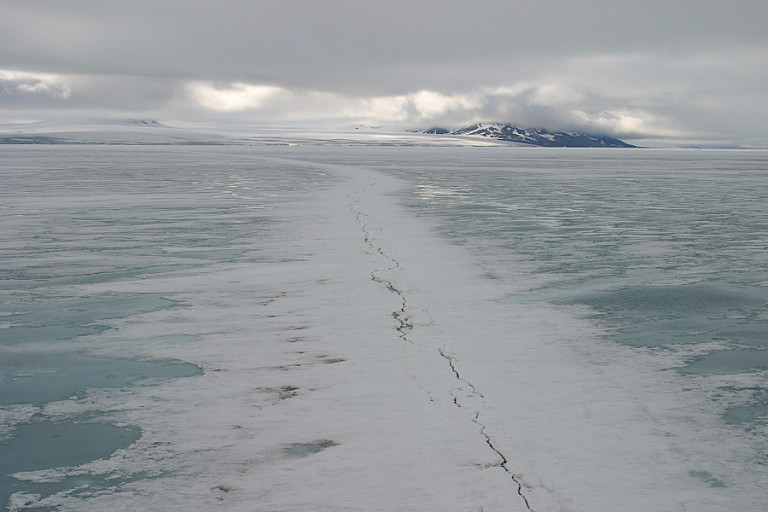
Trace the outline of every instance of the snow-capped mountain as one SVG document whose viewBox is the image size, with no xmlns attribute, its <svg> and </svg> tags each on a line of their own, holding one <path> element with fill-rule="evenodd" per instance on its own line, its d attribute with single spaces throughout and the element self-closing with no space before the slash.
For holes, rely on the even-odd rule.
<svg viewBox="0 0 768 512">
<path fill-rule="evenodd" d="M 555 147 L 604 147 L 627 148 L 636 147 L 617 139 L 602 135 L 594 135 L 576 132 L 551 132 L 543 129 L 529 128 L 522 128 L 506 123 L 479 123 L 451 131 L 443 128 L 435 127 L 424 131 L 424 133 L 470 136 L 480 136 L 504 141 L 520 143 L 538 146 Z"/>
</svg>

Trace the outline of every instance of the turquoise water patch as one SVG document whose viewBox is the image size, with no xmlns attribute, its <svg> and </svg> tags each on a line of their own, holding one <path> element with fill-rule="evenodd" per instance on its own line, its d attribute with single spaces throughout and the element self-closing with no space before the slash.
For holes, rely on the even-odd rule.
<svg viewBox="0 0 768 512">
<path fill-rule="evenodd" d="M 33 471 L 51 468 L 77 466 L 95 460 L 108 457 L 116 450 L 128 446 L 140 438 L 140 429 L 131 427 L 121 427 L 104 423 L 68 423 L 40 422 L 19 427 L 13 433 L 11 438 L 0 443 L 0 474 L 7 475 L 19 472 Z"/>
<path fill-rule="evenodd" d="M 0 346 L 9 346 L 30 343 L 44 343 L 70 339 L 97 333 L 107 329 L 105 326 L 74 326 L 70 325 L 52 326 L 15 326 L 0 330 Z"/>
<path fill-rule="evenodd" d="M 13 433 L 12 437 L 0 443 L 0 503 L 5 505 L 13 493 L 22 491 L 31 493 L 48 495 L 71 486 L 71 482 L 34 483 L 17 479 L 10 476 L 16 473 L 41 470 L 53 468 L 78 466 L 95 460 L 108 458 L 117 450 L 128 446 L 140 438 L 140 429 L 131 427 L 121 427 L 104 423 L 68 423 L 40 422 L 19 427 Z M 95 482 L 85 482 L 88 477 L 76 477 L 82 481 L 81 485 Z"/>
<path fill-rule="evenodd" d="M 686 366 L 680 369 L 679 372 L 690 374 L 701 374 L 705 373 L 722 375 L 726 375 L 753 371 L 768 370 L 768 350 L 748 349 L 737 349 L 714 352 L 698 358 Z"/>
<path fill-rule="evenodd" d="M 705 316 L 692 314 L 684 317 L 657 320 L 649 319 L 643 319 L 621 325 L 616 332 L 616 340 L 622 343 L 638 346 L 654 346 L 687 343 L 699 343 L 711 341 L 717 328 L 722 325 L 722 321 L 715 319 L 711 319 Z"/>
<path fill-rule="evenodd" d="M 109 328 L 99 323 L 109 319 L 121 318 L 175 306 L 176 302 L 165 298 L 159 294 L 143 294 L 139 295 L 115 295 L 60 299 L 53 298 L 45 300 L 1 304 L 0 309 L 3 320 L 12 325 L 0 330 L 0 346 L 9 346 L 30 343 L 43 343 L 60 341 L 99 333 Z"/>
<path fill-rule="evenodd" d="M 691 477 L 697 478 L 703 481 L 711 487 L 726 487 L 724 483 L 715 477 L 707 471 L 690 471 L 689 473 Z"/>
<path fill-rule="evenodd" d="M 768 323 L 764 321 L 757 321 L 750 323 L 740 323 L 728 326 L 718 329 L 714 333 L 715 339 L 722 339 L 744 344 L 762 347 L 768 347 Z"/>
<path fill-rule="evenodd" d="M 721 312 L 725 310 L 742 310 L 761 305 L 766 303 L 765 291 L 720 283 L 670 286 L 640 286 L 599 293 L 581 297 L 576 301 L 603 310 L 615 311 L 620 310 L 628 311 L 662 313 L 669 316 L 710 312 Z"/>
<path fill-rule="evenodd" d="M 718 341 L 759 346 L 768 346 L 768 326 L 760 320 L 761 312 L 768 300 L 765 290 L 757 287 L 739 286 L 716 282 L 668 286 L 638 286 L 579 295 L 565 302 L 588 305 L 599 313 L 605 313 L 609 315 L 596 317 L 602 322 L 615 326 L 616 340 L 622 343 L 639 346 L 651 346 Z"/>
<path fill-rule="evenodd" d="M 755 405 L 735 406 L 728 409 L 724 416 L 727 422 L 733 424 L 741 424 L 752 425 L 762 418 L 768 418 L 768 404 L 764 404 L 760 405 Z"/>
<path fill-rule="evenodd" d="M 290 456 L 304 456 L 314 454 L 332 446 L 338 445 L 337 443 L 331 440 L 320 440 L 306 443 L 292 443 L 283 447 L 283 453 Z"/>
<path fill-rule="evenodd" d="M 90 356 L 76 349 L 82 345 L 71 343 L 77 339 L 99 333 L 110 328 L 98 323 L 110 319 L 128 317 L 175 306 L 177 302 L 166 298 L 159 294 L 110 294 L 69 298 L 32 296 L 23 301 L 9 302 L 0 305 L 3 321 L 12 325 L 0 330 L 0 348 L 2 352 L 0 359 L 0 405 L 19 403 L 41 403 L 68 398 L 91 388 L 110 388 L 123 387 L 147 378 L 173 378 L 197 375 L 202 371 L 194 365 L 180 361 L 144 361 Z"/>
<path fill-rule="evenodd" d="M 7 303 L 0 305 L 0 312 L 8 318 L 13 318 L 30 325 L 47 325 L 65 322 L 71 324 L 87 324 L 110 318 L 122 318 L 136 314 L 173 306 L 176 302 L 166 298 L 160 294 L 121 294 L 119 295 L 101 295 L 72 298 L 38 297 L 34 300 L 16 303 Z"/>
<path fill-rule="evenodd" d="M 158 360 L 142 361 L 93 357 L 79 352 L 61 352 L 16 352 L 4 354 L 0 364 L 0 405 L 19 403 L 39 403 L 64 399 L 85 391 L 90 388 L 115 388 L 124 387 L 141 380 L 151 378 L 173 378 L 188 377 L 201 374 L 202 370 L 194 364 L 176 360 Z"/>
</svg>

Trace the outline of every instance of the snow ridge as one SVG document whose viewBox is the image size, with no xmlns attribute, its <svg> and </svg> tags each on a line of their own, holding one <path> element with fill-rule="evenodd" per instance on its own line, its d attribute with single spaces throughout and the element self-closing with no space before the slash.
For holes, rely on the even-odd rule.
<svg viewBox="0 0 768 512">
<path fill-rule="evenodd" d="M 390 266 L 384 269 L 378 269 L 371 271 L 370 275 L 372 280 L 380 284 L 400 299 L 400 308 L 391 314 L 398 324 L 396 329 L 398 336 L 403 342 L 430 350 L 434 348 L 416 343 L 408 337 L 408 332 L 414 329 L 414 325 L 410 320 L 407 312 L 408 304 L 406 294 L 394 285 L 390 280 L 380 277 L 379 273 L 383 271 L 393 271 L 400 268 L 400 262 L 389 254 L 373 240 L 364 218 L 367 215 L 358 209 L 359 197 L 348 196 L 350 202 L 349 207 L 361 228 L 364 243 L 372 250 L 390 262 Z M 523 501 L 527 510 L 533 512 L 528 500 L 523 493 L 523 486 L 520 480 L 508 467 L 508 459 L 500 449 L 496 447 L 491 437 L 487 432 L 487 427 L 480 419 L 480 410 L 463 405 L 459 392 L 464 391 L 465 399 L 484 399 L 483 395 L 472 383 L 461 376 L 452 357 L 442 348 L 438 347 L 437 352 L 447 363 L 458 385 L 450 391 L 453 404 L 460 409 L 472 412 L 472 420 L 479 428 L 479 432 L 483 437 L 486 445 L 498 456 L 500 461 L 496 466 L 504 470 L 517 486 L 517 493 Z M 362 187 L 357 194 L 362 194 L 368 187 Z"/>
</svg>

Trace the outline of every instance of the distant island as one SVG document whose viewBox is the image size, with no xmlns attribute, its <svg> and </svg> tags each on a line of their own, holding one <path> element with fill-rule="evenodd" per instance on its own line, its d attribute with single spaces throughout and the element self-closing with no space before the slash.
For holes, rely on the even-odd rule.
<svg viewBox="0 0 768 512">
<path fill-rule="evenodd" d="M 435 127 L 421 131 L 422 133 L 484 137 L 504 141 L 546 147 L 599 147 L 622 148 L 632 148 L 636 147 L 621 140 L 603 135 L 596 135 L 577 132 L 551 132 L 544 129 L 530 128 L 520 128 L 508 123 L 479 123 L 454 130 L 450 130 L 439 127 Z"/>
<path fill-rule="evenodd" d="M 224 126 L 217 128 L 206 126 L 170 126 L 152 119 L 76 119 L 57 119 L 26 123 L 0 123 L 0 145 L 4 144 L 137 145 L 229 145 L 245 144 L 382 145 L 425 146 L 519 145 L 553 147 L 590 147 L 631 148 L 636 147 L 620 140 L 602 135 L 594 135 L 575 132 L 551 132 L 543 129 L 521 128 L 508 123 L 481 123 L 454 130 L 436 127 L 426 130 L 388 131 L 379 126 L 362 125 L 353 129 L 333 130 L 269 128 L 242 126 Z"/>
</svg>

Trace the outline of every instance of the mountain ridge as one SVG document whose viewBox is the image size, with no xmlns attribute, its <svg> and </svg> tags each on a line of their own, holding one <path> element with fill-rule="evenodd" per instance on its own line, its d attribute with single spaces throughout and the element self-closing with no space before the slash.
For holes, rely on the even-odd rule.
<svg viewBox="0 0 768 512">
<path fill-rule="evenodd" d="M 549 131 L 545 129 L 533 128 L 521 128 L 509 123 L 477 123 L 454 130 L 439 127 L 435 127 L 422 131 L 422 133 L 441 135 L 452 135 L 484 137 L 502 141 L 519 143 L 536 146 L 551 147 L 599 147 L 622 148 L 633 148 L 637 147 L 618 139 L 604 135 L 598 135 L 579 132 Z"/>
</svg>

